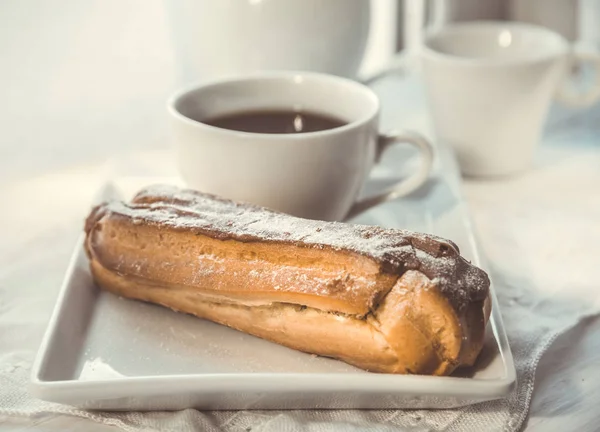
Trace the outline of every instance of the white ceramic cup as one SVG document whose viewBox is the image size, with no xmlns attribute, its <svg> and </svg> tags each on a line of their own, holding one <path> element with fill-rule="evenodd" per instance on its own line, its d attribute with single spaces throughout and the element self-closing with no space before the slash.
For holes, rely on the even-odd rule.
<svg viewBox="0 0 600 432">
<path fill-rule="evenodd" d="M 175 55 L 175 61 L 181 83 L 207 81 L 266 70 L 304 70 L 328 73 L 352 78 L 356 76 L 364 54 L 369 33 L 370 17 L 370 0 L 166 0 L 165 3 L 171 39 Z"/>
<path fill-rule="evenodd" d="M 570 44 L 559 34 L 548 29 L 524 23 L 483 21 L 452 24 L 425 36 L 420 55 L 428 102 L 437 137 L 454 146 L 463 174 L 473 176 L 494 176 L 509 175 L 530 168 L 551 101 L 554 96 L 568 105 L 583 106 L 593 103 L 600 98 L 600 59 L 595 54 L 572 53 Z M 569 91 L 566 84 L 569 69 L 573 62 L 590 62 L 596 68 L 596 81 L 581 93 Z"/>
<path fill-rule="evenodd" d="M 413 132 L 396 132 L 383 135 L 378 133 L 379 102 L 377 97 L 368 87 L 351 80 L 324 74 L 300 72 L 272 72 L 223 80 L 194 87 L 177 93 L 168 101 L 168 109 L 171 115 L 173 139 L 177 150 L 180 173 L 187 184 L 192 188 L 236 200 L 254 203 L 301 217 L 325 220 L 344 220 L 382 202 L 403 196 L 415 190 L 425 182 L 431 169 L 433 153 L 428 141 Z M 348 123 L 340 127 L 316 132 L 289 134 L 269 134 L 240 132 L 207 125 L 202 121 L 223 115 L 257 110 L 296 110 L 326 114 Z M 422 162 L 416 173 L 381 193 L 360 201 L 356 201 L 373 165 L 387 147 L 395 143 L 411 144 L 421 151 Z"/>
</svg>

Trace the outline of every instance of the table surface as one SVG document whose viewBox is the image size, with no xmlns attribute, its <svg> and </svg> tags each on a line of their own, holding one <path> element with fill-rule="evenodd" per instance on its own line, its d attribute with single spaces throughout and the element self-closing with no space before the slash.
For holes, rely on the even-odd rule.
<svg viewBox="0 0 600 432">
<path fill-rule="evenodd" d="M 92 0 L 56 2 L 7 0 L 0 3 L 0 93 L 4 102 L 0 107 L 2 137 L 0 147 L 0 202 L 11 202 L 11 211 L 0 213 L 0 278 L 10 289 L 19 290 L 36 306 L 36 289 L 47 289 L 55 297 L 64 268 L 46 262 L 45 255 L 31 252 L 39 239 L 72 237 L 74 243 L 77 233 L 70 225 L 82 217 L 91 193 L 106 172 L 125 172 L 132 168 L 145 169 L 144 160 L 133 157 L 137 152 L 168 149 L 165 101 L 174 85 L 173 66 L 160 1 L 101 2 Z M 600 386 L 600 320 L 590 318 L 559 338 L 543 358 L 539 366 L 527 431 L 598 430 L 600 393 L 595 390 Z M 559 182 L 545 162 L 549 158 L 566 158 L 580 155 L 599 162 L 600 109 L 574 113 L 555 108 L 551 113 L 536 169 L 543 169 L 547 179 Z M 401 90 L 386 92 L 385 81 L 377 84 L 382 95 L 385 122 L 430 131 L 419 87 L 407 79 Z M 38 419 L 0 418 L 0 431 L 69 431 L 73 430 L 110 431 L 112 427 L 95 424 L 84 419 L 56 416 Z M 495 240 L 487 234 L 485 214 L 494 208 L 492 198 L 481 198 L 502 188 L 498 182 L 465 181 L 465 190 L 484 248 Z M 0 354 L 14 346 L 35 350 L 41 337 L 40 332 L 19 334 L 18 341 L 0 334 Z M 24 320 L 46 322 L 51 312 L 28 317 L 28 308 L 10 311 L 10 304 L 4 309 L 0 294 L 0 313 L 15 315 L 15 329 Z M 56 262 L 65 261 L 70 253 L 69 247 L 54 251 Z M 44 273 L 46 281 L 41 287 L 30 270 L 32 266 Z M 568 148 L 555 145 L 568 139 L 575 142 Z M 111 160 L 128 160 L 120 165 L 106 163 Z M 599 201 L 596 193 L 588 199 Z M 563 223 L 577 223 L 567 219 Z M 78 187 L 69 187 L 76 181 Z"/>
</svg>

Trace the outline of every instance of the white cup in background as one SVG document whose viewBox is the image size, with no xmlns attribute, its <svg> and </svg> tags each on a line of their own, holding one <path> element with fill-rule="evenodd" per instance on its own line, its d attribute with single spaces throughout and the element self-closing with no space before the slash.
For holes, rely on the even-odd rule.
<svg viewBox="0 0 600 432">
<path fill-rule="evenodd" d="M 426 140 L 413 132 L 399 132 L 382 135 L 378 133 L 379 103 L 377 96 L 367 87 L 352 80 L 323 74 L 300 72 L 272 72 L 222 80 L 197 86 L 177 93 L 168 103 L 171 119 L 174 144 L 177 150 L 179 170 L 184 180 L 191 188 L 236 200 L 254 203 L 301 217 L 325 220 L 341 220 L 352 217 L 379 203 L 405 195 L 420 187 L 426 180 L 430 171 L 433 157 L 431 146 Z M 203 122 L 225 115 L 243 112 L 265 110 L 305 111 L 324 114 L 342 120 L 346 125 L 316 132 L 285 134 L 272 134 L 243 132 L 211 126 Z M 389 145 L 398 143 L 409 143 L 421 151 L 422 165 L 413 175 L 377 195 L 358 201 L 357 198 L 374 164 Z"/>
<path fill-rule="evenodd" d="M 362 61 L 369 34 L 370 16 L 370 0 L 165 0 L 171 42 L 175 53 L 175 61 L 181 82 L 185 83 L 212 80 L 266 70 L 303 70 L 321 72 L 355 78 Z"/>
<path fill-rule="evenodd" d="M 556 95 L 559 100 L 569 105 L 582 106 L 592 104 L 600 98 L 600 61 L 597 55 L 572 53 L 571 46 L 561 35 L 548 29 L 525 23 L 481 21 L 451 24 L 425 36 L 420 54 L 428 102 L 437 138 L 454 146 L 463 174 L 471 176 L 501 176 L 520 172 L 530 167 L 551 100 Z M 582 93 L 568 92 L 566 84 L 569 68 L 574 62 L 591 62 L 596 70 L 596 80 Z"/>
</svg>

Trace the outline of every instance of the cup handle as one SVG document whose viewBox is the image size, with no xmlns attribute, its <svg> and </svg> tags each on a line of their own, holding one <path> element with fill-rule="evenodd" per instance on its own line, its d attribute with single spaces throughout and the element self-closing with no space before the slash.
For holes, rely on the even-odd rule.
<svg viewBox="0 0 600 432">
<path fill-rule="evenodd" d="M 394 144 L 410 144 L 416 147 L 421 153 L 421 163 L 417 171 L 409 177 L 397 183 L 381 193 L 370 197 L 365 198 L 354 203 L 345 219 L 354 217 L 370 208 L 380 204 L 400 197 L 405 196 L 419 188 L 427 179 L 431 171 L 433 162 L 434 155 L 433 148 L 426 138 L 416 133 L 409 131 L 396 131 L 385 134 L 379 136 L 377 144 L 376 163 L 380 161 L 382 155 L 387 148 Z"/>
<path fill-rule="evenodd" d="M 596 53 L 590 52 L 579 51 L 573 53 L 573 64 L 578 65 L 586 63 L 593 65 L 594 69 L 594 82 L 589 84 L 583 91 L 574 91 L 568 83 L 568 79 L 559 88 L 556 95 L 557 100 L 567 106 L 574 107 L 589 107 L 600 99 L 600 55 Z"/>
</svg>

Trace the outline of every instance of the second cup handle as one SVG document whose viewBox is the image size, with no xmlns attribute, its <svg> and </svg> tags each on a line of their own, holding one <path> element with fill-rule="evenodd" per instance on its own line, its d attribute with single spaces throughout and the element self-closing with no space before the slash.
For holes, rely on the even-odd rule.
<svg viewBox="0 0 600 432">
<path fill-rule="evenodd" d="M 407 178 L 390 187 L 385 191 L 370 197 L 365 198 L 356 202 L 352 207 L 346 217 L 347 220 L 377 205 L 409 194 L 417 189 L 424 184 L 430 174 L 433 162 L 434 154 L 432 146 L 425 138 L 418 134 L 410 131 L 398 131 L 379 136 L 377 147 L 377 157 L 376 162 L 378 162 L 383 152 L 389 147 L 394 144 L 409 144 L 414 146 L 421 152 L 421 162 L 417 171 Z"/>
<path fill-rule="evenodd" d="M 600 55 L 596 53 L 580 51 L 573 53 L 574 64 L 581 64 L 590 63 L 594 68 L 594 81 L 587 86 L 583 91 L 575 91 L 568 88 L 568 78 L 561 84 L 555 98 L 565 105 L 573 107 L 587 107 L 600 100 Z"/>
</svg>

